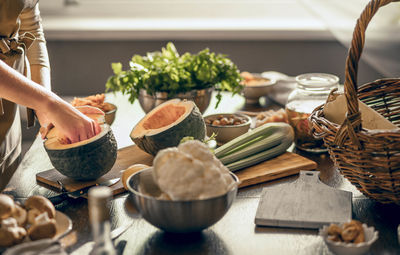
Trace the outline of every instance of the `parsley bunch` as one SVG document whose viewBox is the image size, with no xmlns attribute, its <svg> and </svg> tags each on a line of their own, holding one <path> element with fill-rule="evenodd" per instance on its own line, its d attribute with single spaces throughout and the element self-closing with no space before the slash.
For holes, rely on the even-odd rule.
<svg viewBox="0 0 400 255">
<path fill-rule="evenodd" d="M 129 63 L 129 69 L 124 71 L 121 63 L 113 63 L 111 65 L 114 75 L 109 78 L 106 84 L 107 91 L 120 91 L 124 94 L 129 94 L 129 102 L 133 103 L 139 96 L 139 90 L 144 89 L 148 94 L 152 95 L 156 92 L 167 92 L 169 97 L 173 98 L 176 94 L 189 91 L 195 89 L 203 89 L 213 87 L 217 90 L 217 107 L 221 99 L 220 91 L 229 91 L 235 94 L 240 92 L 243 87 L 240 83 L 242 78 L 236 65 L 228 58 L 224 55 L 211 52 L 207 48 L 195 54 L 186 53 L 180 56 L 173 43 L 169 42 L 161 51 L 149 52 L 146 56 L 134 55 Z"/>
</svg>

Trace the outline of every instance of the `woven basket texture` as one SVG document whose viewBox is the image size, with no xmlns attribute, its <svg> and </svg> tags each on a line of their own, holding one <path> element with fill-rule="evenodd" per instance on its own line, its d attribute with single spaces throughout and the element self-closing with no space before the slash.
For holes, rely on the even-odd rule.
<svg viewBox="0 0 400 255">
<path fill-rule="evenodd" d="M 381 79 L 357 87 L 357 77 L 358 63 L 365 43 L 365 32 L 370 21 L 379 8 L 395 1 L 391 0 L 371 0 L 366 7 L 357 21 L 354 31 L 350 49 L 346 60 L 345 75 L 345 94 L 348 111 L 344 121 L 340 125 L 331 122 L 325 118 L 323 113 L 324 105 L 315 109 L 309 119 L 312 125 L 313 135 L 318 138 L 323 138 L 331 157 L 341 173 L 345 177 L 365 195 L 370 198 L 382 203 L 393 203 L 400 204 L 400 129 L 386 130 L 367 130 L 361 126 L 361 115 L 359 111 L 358 99 L 365 103 L 385 117 L 398 127 L 400 127 L 400 79 Z M 331 96 L 336 93 L 332 91 Z"/>
</svg>

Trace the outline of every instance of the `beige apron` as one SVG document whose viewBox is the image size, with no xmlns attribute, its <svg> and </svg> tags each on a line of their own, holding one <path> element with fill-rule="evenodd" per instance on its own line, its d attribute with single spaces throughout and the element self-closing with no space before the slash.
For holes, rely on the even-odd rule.
<svg viewBox="0 0 400 255">
<path fill-rule="evenodd" d="M 0 59 L 20 73 L 30 77 L 30 72 L 29 65 L 25 53 L 35 38 L 32 34 L 27 33 L 23 35 L 18 35 L 19 21 L 18 16 L 24 8 L 32 8 L 37 2 L 37 0 L 0 0 L 0 16 L 0 29 L 11 29 L 13 24 L 17 31 L 7 34 L 8 31 L 0 31 Z M 21 149 L 21 130 L 19 113 L 17 105 L 4 99 L 0 99 L 0 190 L 4 189 L 18 166 Z M 32 121 L 32 115 L 28 119 Z M 33 111 L 29 111 L 30 116 Z M 7 15 L 2 15 L 7 12 Z"/>
</svg>

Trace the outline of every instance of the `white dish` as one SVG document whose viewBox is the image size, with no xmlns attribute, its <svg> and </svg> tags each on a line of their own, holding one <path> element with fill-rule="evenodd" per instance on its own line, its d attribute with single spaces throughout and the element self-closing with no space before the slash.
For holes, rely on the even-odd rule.
<svg viewBox="0 0 400 255">
<path fill-rule="evenodd" d="M 328 239 L 328 230 L 329 226 L 325 225 L 322 229 L 319 230 L 319 233 L 328 247 L 330 251 L 331 251 L 335 254 L 346 255 L 357 255 L 364 254 L 368 252 L 371 246 L 378 238 L 378 231 L 375 231 L 374 227 L 369 227 L 365 224 L 362 224 L 363 228 L 365 237 L 365 242 L 359 243 L 358 244 L 341 242 L 335 242 Z M 338 226 L 342 227 L 343 223 Z"/>
<path fill-rule="evenodd" d="M 72 222 L 70 218 L 65 214 L 59 211 L 56 211 L 55 219 L 56 223 L 56 233 L 54 237 L 51 239 L 56 240 L 58 240 L 62 238 L 68 234 L 72 229 Z M 29 245 L 30 241 L 31 242 L 29 238 L 27 236 L 21 244 L 20 244 L 8 247 L 0 247 L 0 254 L 8 248 L 15 247 L 15 248 L 19 245 L 25 245 L 23 246 Z"/>
</svg>

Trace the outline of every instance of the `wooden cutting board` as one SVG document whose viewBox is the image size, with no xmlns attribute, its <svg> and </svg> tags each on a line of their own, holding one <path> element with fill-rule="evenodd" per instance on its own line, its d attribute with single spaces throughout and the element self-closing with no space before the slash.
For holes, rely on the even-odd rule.
<svg viewBox="0 0 400 255">
<path fill-rule="evenodd" d="M 311 170 L 316 169 L 317 165 L 315 162 L 294 153 L 286 152 L 280 156 L 242 170 L 236 171 L 235 173 L 241 181 L 240 187 L 243 187 L 260 183 L 296 174 L 301 170 Z M 58 181 L 62 182 L 67 191 L 74 191 L 86 187 L 95 183 L 99 183 L 105 180 L 114 178 L 121 177 L 121 172 L 131 165 L 139 163 L 141 164 L 152 165 L 153 157 L 139 149 L 135 144 L 118 150 L 117 159 L 115 164 L 109 173 L 95 181 L 89 182 L 81 182 L 73 180 L 61 174 L 56 169 L 52 169 L 36 174 L 37 183 L 47 185 L 56 189 L 60 189 L 60 185 L 56 182 Z M 114 195 L 119 194 L 125 191 L 121 182 L 121 181 L 111 187 L 113 189 Z"/>
<path fill-rule="evenodd" d="M 301 171 L 297 180 L 293 182 L 270 187 L 264 188 L 261 196 L 255 219 L 256 225 L 303 228 L 309 228 L 316 229 L 331 223 L 343 223 L 351 220 L 352 216 L 352 193 L 350 192 L 336 189 L 322 183 L 319 179 L 319 172 L 313 171 Z"/>
</svg>

